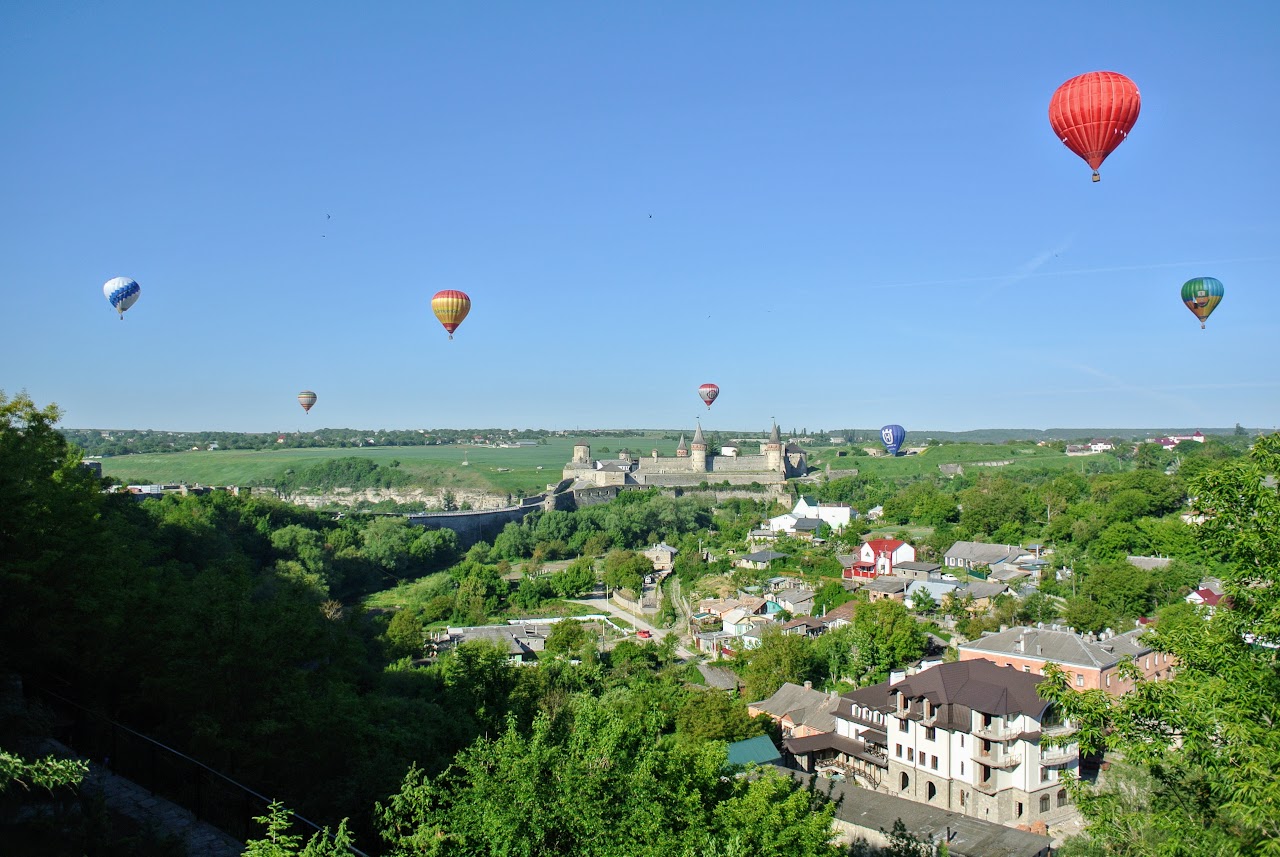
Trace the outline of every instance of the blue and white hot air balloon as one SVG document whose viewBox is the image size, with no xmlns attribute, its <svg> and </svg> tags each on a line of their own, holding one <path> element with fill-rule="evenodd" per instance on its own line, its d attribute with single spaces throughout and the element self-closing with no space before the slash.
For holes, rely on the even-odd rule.
<svg viewBox="0 0 1280 857">
<path fill-rule="evenodd" d="M 893 424 L 883 426 L 880 431 L 881 439 L 888 454 L 894 456 L 898 456 L 900 447 L 905 439 L 906 431 L 901 425 Z"/>
<path fill-rule="evenodd" d="M 140 287 L 136 281 L 127 277 L 115 277 L 104 284 L 103 289 L 104 295 L 123 320 L 123 315 L 137 300 L 140 294 Z"/>
</svg>

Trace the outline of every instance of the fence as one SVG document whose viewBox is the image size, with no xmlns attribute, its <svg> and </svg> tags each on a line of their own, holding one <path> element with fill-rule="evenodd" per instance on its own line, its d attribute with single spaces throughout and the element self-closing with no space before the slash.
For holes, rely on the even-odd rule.
<svg viewBox="0 0 1280 857">
<path fill-rule="evenodd" d="M 265 829 L 253 819 L 268 815 L 271 799 L 192 758 L 147 736 L 87 708 L 47 688 L 34 688 L 33 692 L 58 718 L 55 737 L 84 757 L 101 762 L 113 772 L 190 811 L 197 818 L 242 841 L 263 833 Z M 293 812 L 293 832 L 309 838 L 321 830 L 321 826 Z M 351 848 L 355 857 L 370 857 L 364 852 Z"/>
</svg>

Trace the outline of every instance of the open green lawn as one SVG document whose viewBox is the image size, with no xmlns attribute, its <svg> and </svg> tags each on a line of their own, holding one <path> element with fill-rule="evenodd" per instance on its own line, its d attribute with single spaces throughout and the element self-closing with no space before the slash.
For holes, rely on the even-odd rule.
<svg viewBox="0 0 1280 857">
<path fill-rule="evenodd" d="M 401 469 L 413 475 L 417 487 L 467 489 L 501 493 L 523 491 L 531 495 L 560 480 L 562 468 L 572 457 L 573 438 L 553 438 L 544 445 L 516 448 L 497 448 L 461 445 L 324 449 L 287 449 L 256 451 L 195 451 L 109 457 L 101 460 L 104 474 L 131 483 L 155 483 L 178 482 L 211 485 L 252 485 L 273 483 L 287 468 L 296 470 L 334 458 L 351 457 L 369 458 L 384 466 L 399 460 Z M 653 437 L 591 438 L 593 457 L 609 458 L 625 447 L 646 453 L 655 448 L 663 455 L 674 455 L 677 441 Z"/>
<path fill-rule="evenodd" d="M 1079 466 L 1082 461 L 1102 460 L 1102 456 L 1086 457 L 1069 457 L 1064 453 L 1048 447 L 1038 447 L 1033 444 L 999 445 L 966 443 L 949 443 L 925 449 L 918 454 L 894 458 L 853 456 L 836 457 L 833 450 L 819 450 L 813 458 L 819 467 L 830 463 L 833 478 L 838 478 L 841 470 L 857 469 L 860 474 L 896 478 L 938 473 L 938 465 L 956 463 L 963 465 L 966 474 L 987 471 L 997 472 L 1007 469 L 1065 469 Z M 998 467 L 982 468 L 978 463 L 1008 461 L 1012 463 Z"/>
</svg>

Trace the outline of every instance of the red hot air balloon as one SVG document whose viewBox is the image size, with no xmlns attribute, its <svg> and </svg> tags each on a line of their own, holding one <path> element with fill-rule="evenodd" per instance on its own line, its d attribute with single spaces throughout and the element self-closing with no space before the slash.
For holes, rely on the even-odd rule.
<svg viewBox="0 0 1280 857">
<path fill-rule="evenodd" d="M 711 383 L 704 383 L 698 389 L 698 396 L 702 399 L 709 409 L 720 393 L 718 385 Z"/>
<path fill-rule="evenodd" d="M 1140 108 L 1140 96 L 1136 83 L 1122 74 L 1106 71 L 1085 73 L 1066 81 L 1055 92 L 1049 105 L 1049 119 L 1054 132 L 1068 148 L 1087 162 L 1093 170 L 1092 181 L 1100 181 L 1098 170 L 1106 157 L 1124 141 L 1136 122 Z"/>
</svg>

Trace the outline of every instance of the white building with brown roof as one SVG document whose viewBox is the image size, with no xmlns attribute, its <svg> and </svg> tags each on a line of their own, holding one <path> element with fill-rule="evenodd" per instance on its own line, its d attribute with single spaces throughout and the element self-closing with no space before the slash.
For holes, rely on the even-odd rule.
<svg viewBox="0 0 1280 857">
<path fill-rule="evenodd" d="M 892 684 L 886 682 L 844 694 L 836 711 L 835 737 L 825 741 L 817 736 L 785 743 L 794 764 L 808 771 L 824 764 L 844 769 L 863 786 L 984 820 L 1012 825 L 1059 821 L 1073 813 L 1062 779 L 1063 772 L 1078 772 L 1079 757 L 1077 745 L 1041 746 L 1041 737 L 1066 733 L 1052 705 L 1036 693 L 1040 677 L 980 660 L 940 664 Z"/>
</svg>

